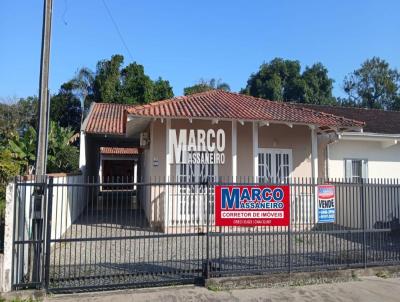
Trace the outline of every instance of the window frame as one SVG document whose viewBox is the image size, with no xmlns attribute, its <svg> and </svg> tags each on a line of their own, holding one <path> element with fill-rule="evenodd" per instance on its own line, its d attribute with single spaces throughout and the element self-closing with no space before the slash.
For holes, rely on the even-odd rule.
<svg viewBox="0 0 400 302">
<path fill-rule="evenodd" d="M 346 180 L 350 179 L 353 183 L 355 180 L 353 174 L 352 166 L 354 161 L 362 162 L 361 163 L 361 177 L 357 177 L 357 179 L 368 179 L 368 159 L 366 158 L 344 158 L 344 177 Z M 347 162 L 350 161 L 351 165 L 351 176 L 348 176 L 347 173 Z"/>
</svg>

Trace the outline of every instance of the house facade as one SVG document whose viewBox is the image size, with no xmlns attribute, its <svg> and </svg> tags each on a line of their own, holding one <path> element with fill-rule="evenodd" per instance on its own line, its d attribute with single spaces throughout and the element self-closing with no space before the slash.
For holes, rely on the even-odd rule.
<svg viewBox="0 0 400 302">
<path fill-rule="evenodd" d="M 141 172 L 136 178 L 144 181 L 159 177 L 170 181 L 179 177 L 187 168 L 178 169 L 172 160 L 173 156 L 169 149 L 169 134 L 171 130 L 217 130 L 222 129 L 225 135 L 224 163 L 216 165 L 212 172 L 214 177 L 232 181 L 239 180 L 264 181 L 268 179 L 296 177 L 323 177 L 324 158 L 320 159 L 318 138 L 336 133 L 361 133 L 364 124 L 363 122 L 310 109 L 222 91 L 215 90 L 195 95 L 157 102 L 142 106 L 130 106 L 111 104 L 94 104 L 83 126 L 81 135 L 83 142 L 81 146 L 81 167 L 87 175 L 101 177 L 104 163 L 101 157 L 101 147 L 122 148 L 140 148 Z M 146 138 L 144 145 L 140 145 L 141 136 Z M 191 172 L 201 171 L 196 169 Z"/>
<path fill-rule="evenodd" d="M 398 169 L 390 169 L 400 164 L 399 147 L 396 133 L 380 133 L 372 121 L 365 116 L 367 109 L 349 116 L 350 109 L 335 113 L 328 110 L 333 107 L 314 107 L 276 102 L 228 92 L 214 90 L 208 92 L 156 102 L 147 105 L 131 106 L 112 104 L 93 104 L 83 126 L 81 134 L 81 167 L 85 174 L 103 182 L 127 179 L 134 182 L 177 182 L 183 184 L 174 187 L 162 186 L 148 188 L 137 193 L 139 205 L 151 225 L 164 229 L 171 225 L 171 216 L 185 220 L 195 204 L 199 205 L 205 197 L 203 193 L 186 184 L 206 179 L 218 182 L 265 183 L 273 181 L 283 183 L 291 178 L 308 180 L 335 178 L 356 180 L 360 178 L 399 177 Z M 223 162 L 203 163 L 178 162 L 184 152 L 171 148 L 171 140 L 179 141 L 185 135 L 185 144 L 189 144 L 191 131 L 204 134 L 213 133 L 211 141 L 216 142 L 215 133 L 223 133 L 224 145 L 222 153 L 224 158 Z M 296 204 L 305 204 L 308 210 L 307 219 L 312 220 L 316 192 L 297 192 L 292 196 Z M 121 152 L 127 164 L 121 164 Z M 204 156 L 210 151 L 200 150 Z M 382 115 L 393 113 L 378 111 Z M 104 154 L 105 150 L 114 154 Z M 105 174 L 106 169 L 113 172 Z"/>
</svg>

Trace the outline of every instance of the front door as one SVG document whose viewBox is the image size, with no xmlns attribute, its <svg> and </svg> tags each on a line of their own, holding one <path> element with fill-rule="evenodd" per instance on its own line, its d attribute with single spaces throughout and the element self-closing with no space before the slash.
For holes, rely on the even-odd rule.
<svg viewBox="0 0 400 302">
<path fill-rule="evenodd" d="M 289 177 L 291 176 L 292 168 L 292 150 L 290 149 L 263 148 L 260 148 L 258 152 L 258 181 L 262 183 L 271 182 L 277 182 L 282 183 L 287 182 Z"/>
</svg>

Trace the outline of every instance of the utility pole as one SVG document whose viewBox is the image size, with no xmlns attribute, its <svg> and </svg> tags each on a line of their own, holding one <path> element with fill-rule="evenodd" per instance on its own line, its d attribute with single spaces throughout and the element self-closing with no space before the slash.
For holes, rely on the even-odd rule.
<svg viewBox="0 0 400 302">
<path fill-rule="evenodd" d="M 50 108 L 48 84 L 49 80 L 50 45 L 51 29 L 52 5 L 52 0 L 44 0 L 42 37 L 41 54 L 41 59 L 39 87 L 39 122 L 37 136 L 36 163 L 35 167 L 36 183 L 35 189 L 31 200 L 30 211 L 30 218 L 32 223 L 31 232 L 32 243 L 30 244 L 29 255 L 29 262 L 28 269 L 30 278 L 33 283 L 37 283 L 41 282 L 43 273 L 43 264 L 44 240 L 44 221 L 47 184 L 46 173 L 47 155 L 49 108 Z"/>
<path fill-rule="evenodd" d="M 40 74 L 40 79 L 39 86 L 40 84 L 39 97 L 39 128 L 37 138 L 37 147 L 36 158 L 35 175 L 44 176 L 46 172 L 47 152 L 48 119 L 49 109 L 49 92 L 48 88 L 49 74 L 50 48 L 51 27 L 52 9 L 52 0 L 44 0 L 43 24 L 42 33 L 41 59 Z"/>
</svg>

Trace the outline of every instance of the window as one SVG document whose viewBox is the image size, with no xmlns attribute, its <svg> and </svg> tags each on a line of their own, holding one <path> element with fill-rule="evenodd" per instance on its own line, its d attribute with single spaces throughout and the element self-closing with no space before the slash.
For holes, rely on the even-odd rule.
<svg viewBox="0 0 400 302">
<path fill-rule="evenodd" d="M 367 171 L 367 160 L 361 159 L 346 159 L 345 162 L 345 178 L 347 179 L 351 179 L 351 181 L 356 182 L 360 182 L 362 178 L 363 179 L 368 178 Z"/>
</svg>

